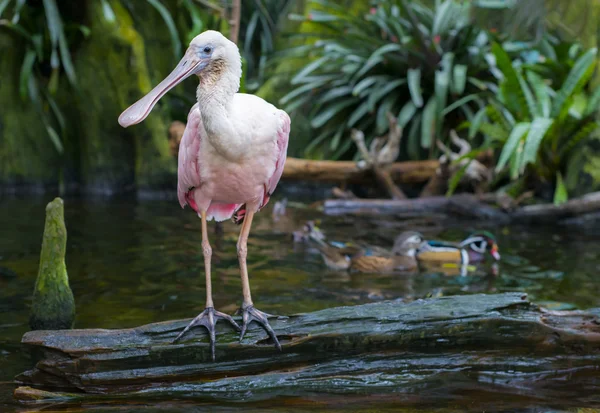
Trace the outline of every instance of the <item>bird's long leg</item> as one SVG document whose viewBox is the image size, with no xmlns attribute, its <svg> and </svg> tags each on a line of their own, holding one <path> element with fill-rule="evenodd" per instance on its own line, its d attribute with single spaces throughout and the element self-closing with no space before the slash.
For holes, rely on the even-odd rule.
<svg viewBox="0 0 600 413">
<path fill-rule="evenodd" d="M 211 263 L 212 249 L 208 240 L 207 227 L 207 219 L 206 212 L 201 212 L 202 228 L 202 247 L 204 259 L 206 282 L 206 301 L 205 310 L 192 320 L 188 325 L 177 337 L 173 342 L 176 342 L 183 337 L 190 328 L 198 325 L 203 326 L 208 330 L 211 348 L 211 355 L 214 362 L 215 359 L 215 327 L 218 319 L 224 319 L 228 321 L 239 331 L 241 329 L 231 316 L 215 310 L 213 306 L 211 276 Z"/>
<path fill-rule="evenodd" d="M 243 294 L 242 315 L 242 329 L 240 337 L 241 342 L 246 332 L 248 325 L 253 321 L 259 323 L 266 331 L 274 342 L 276 347 L 281 351 L 281 346 L 274 331 L 268 322 L 268 318 L 274 316 L 263 312 L 255 308 L 252 301 L 251 296 L 246 259 L 247 259 L 247 242 L 253 218 L 254 212 L 248 209 L 245 215 L 237 245 L 237 250 L 240 268 Z"/>
</svg>

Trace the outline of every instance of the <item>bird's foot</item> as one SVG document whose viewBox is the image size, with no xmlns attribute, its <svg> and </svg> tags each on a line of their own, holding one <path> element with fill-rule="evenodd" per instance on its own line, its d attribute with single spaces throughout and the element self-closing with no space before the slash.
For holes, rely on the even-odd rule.
<svg viewBox="0 0 600 413">
<path fill-rule="evenodd" d="M 242 320 L 243 322 L 240 337 L 240 341 L 242 340 L 250 323 L 254 321 L 261 325 L 268 334 L 273 341 L 275 345 L 275 347 L 281 351 L 282 349 L 278 339 L 273 329 L 268 322 L 268 318 L 278 317 L 277 316 L 265 313 L 257 309 L 252 305 L 247 306 L 243 306 L 240 310 L 242 314 Z"/>
<path fill-rule="evenodd" d="M 208 330 L 210 341 L 211 352 L 212 360 L 215 361 L 215 327 L 218 320 L 221 319 L 227 320 L 237 331 L 241 330 L 239 326 L 230 315 L 217 311 L 212 307 L 206 307 L 205 310 L 192 320 L 182 332 L 177 336 L 173 342 L 174 343 L 178 342 L 192 327 L 199 326 L 203 326 Z"/>
</svg>

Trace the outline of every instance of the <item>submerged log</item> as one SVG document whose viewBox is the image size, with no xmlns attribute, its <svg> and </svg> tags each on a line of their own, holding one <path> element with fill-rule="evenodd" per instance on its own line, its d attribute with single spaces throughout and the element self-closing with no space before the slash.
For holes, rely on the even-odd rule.
<svg viewBox="0 0 600 413">
<path fill-rule="evenodd" d="M 536 398 L 553 397 L 556 386 L 562 386 L 561 398 L 568 389 L 599 394 L 600 381 L 589 376 L 600 368 L 600 310 L 560 312 L 545 311 L 530 303 L 524 293 L 459 296 L 414 301 L 408 304 L 392 301 L 329 309 L 275 320 L 271 323 L 283 347 L 283 352 L 276 352 L 262 328 L 253 325 L 242 344 L 237 342 L 237 335 L 224 324 L 217 325 L 217 362 L 212 362 L 204 330 L 177 344 L 170 343 L 189 320 L 170 321 L 121 330 L 34 331 L 24 334 L 22 343 L 41 358 L 33 370 L 21 374 L 16 381 L 22 385 L 15 392 L 15 397 L 22 400 L 90 400 L 172 398 L 191 398 L 203 400 L 241 400 L 254 401 L 284 397 L 310 397 L 320 394 L 356 395 L 375 394 L 399 397 L 408 393 L 433 394 L 438 398 L 452 399 L 469 387 L 516 394 L 535 385 Z"/>
<path fill-rule="evenodd" d="M 360 169 L 354 161 L 325 161 L 311 160 L 288 157 L 284 169 L 282 178 L 292 180 L 307 180 L 329 182 L 372 183 L 375 179 L 375 177 L 370 169 Z M 397 183 L 421 183 L 425 182 L 433 176 L 440 163 L 436 160 L 434 161 L 421 161 L 399 162 L 391 164 L 387 170 L 393 181 Z"/>
</svg>

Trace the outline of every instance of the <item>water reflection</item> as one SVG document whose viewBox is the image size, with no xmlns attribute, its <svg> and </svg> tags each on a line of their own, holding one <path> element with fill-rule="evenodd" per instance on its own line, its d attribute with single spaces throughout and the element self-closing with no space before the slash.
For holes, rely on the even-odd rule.
<svg viewBox="0 0 600 413">
<path fill-rule="evenodd" d="M 409 300 L 432 296 L 485 292 L 526 291 L 533 300 L 555 309 L 600 307 L 600 286 L 598 275 L 600 256 L 597 240 L 554 228 L 494 228 L 503 258 L 497 276 L 482 268 L 463 276 L 442 271 L 422 272 L 418 274 L 366 274 L 331 271 L 327 269 L 315 249 L 303 243 L 293 243 L 291 233 L 308 220 L 319 220 L 319 225 L 329 238 L 344 241 L 355 240 L 386 247 L 391 246 L 396 235 L 403 230 L 418 230 L 427 237 L 458 241 L 479 228 L 471 223 L 448 221 L 444 216 L 419 217 L 323 217 L 316 210 L 292 207 L 290 202 L 284 215 L 274 222 L 270 209 L 258 214 L 250 237 L 248 262 L 254 301 L 266 312 L 280 314 L 307 312 L 328 307 L 399 298 Z M 67 267 L 77 306 L 76 327 L 124 328 L 156 321 L 195 316 L 204 308 L 203 260 L 200 245 L 200 221 L 188 210 L 181 210 L 174 201 L 137 201 L 129 199 L 94 200 L 70 199 L 64 203 L 68 232 Z M 21 355 L 18 344 L 22 334 L 26 331 L 31 294 L 37 270 L 46 199 L 11 199 L 0 201 L 0 402 L 0 410 L 12 408 L 10 379 L 28 366 L 28 360 Z M 220 234 L 210 230 L 213 249 L 213 293 L 216 308 L 232 313 L 241 303 L 241 290 L 235 245 L 239 227 L 226 221 Z"/>
</svg>

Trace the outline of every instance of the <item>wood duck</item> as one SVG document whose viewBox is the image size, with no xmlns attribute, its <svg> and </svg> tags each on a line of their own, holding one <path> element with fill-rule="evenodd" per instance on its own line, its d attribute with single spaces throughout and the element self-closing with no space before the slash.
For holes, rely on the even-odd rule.
<svg viewBox="0 0 600 413">
<path fill-rule="evenodd" d="M 337 244 L 332 245 L 324 242 L 317 242 L 317 246 L 328 268 L 335 270 L 348 270 L 369 273 L 383 273 L 397 271 L 407 271 L 417 269 L 417 261 L 415 257 L 417 250 L 423 242 L 422 234 L 412 231 L 408 231 L 400 234 L 396 239 L 393 247 L 391 251 L 376 246 L 362 247 L 362 248 L 355 245 Z"/>
<path fill-rule="evenodd" d="M 498 246 L 494 236 L 487 231 L 475 232 L 458 244 L 441 241 L 428 241 L 423 243 L 416 253 L 416 257 L 419 262 L 426 263 L 435 264 L 454 263 L 464 265 L 480 262 L 486 260 L 486 251 L 498 262 L 500 257 Z"/>
</svg>

